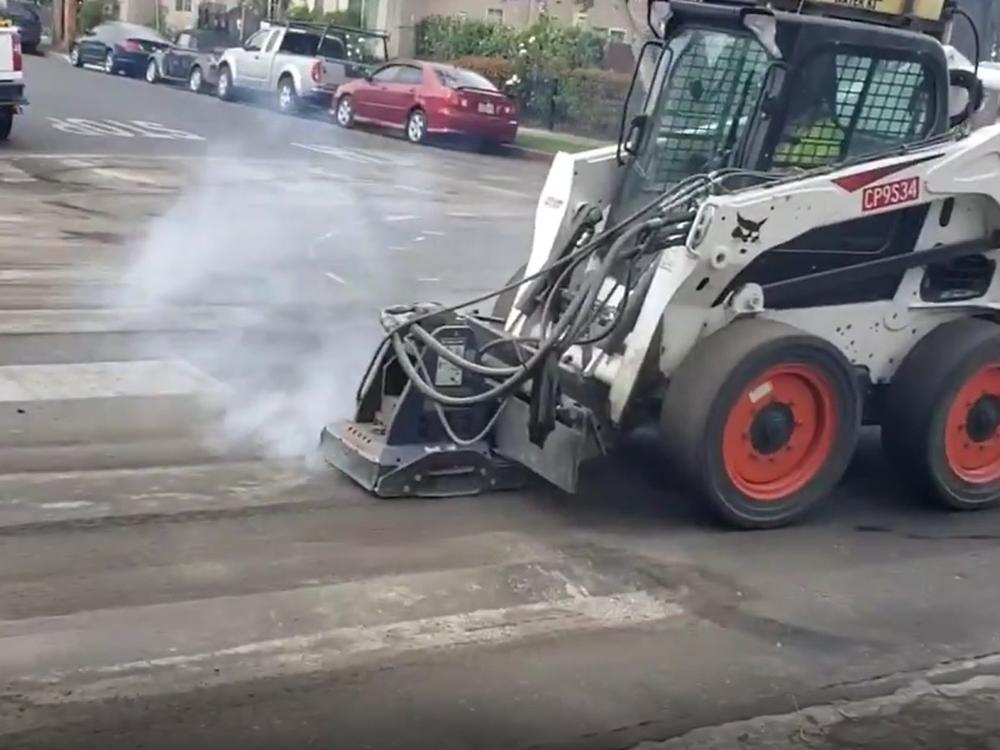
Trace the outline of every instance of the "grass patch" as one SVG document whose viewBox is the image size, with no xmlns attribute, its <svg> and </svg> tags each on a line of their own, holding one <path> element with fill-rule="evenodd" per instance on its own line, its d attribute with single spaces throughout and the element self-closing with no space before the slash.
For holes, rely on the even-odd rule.
<svg viewBox="0 0 1000 750">
<path fill-rule="evenodd" d="M 554 133 L 535 132 L 525 133 L 521 132 L 517 136 L 515 145 L 528 149 L 554 154 L 559 151 L 563 151 L 572 153 L 587 150 L 608 144 L 601 141 Z"/>
</svg>

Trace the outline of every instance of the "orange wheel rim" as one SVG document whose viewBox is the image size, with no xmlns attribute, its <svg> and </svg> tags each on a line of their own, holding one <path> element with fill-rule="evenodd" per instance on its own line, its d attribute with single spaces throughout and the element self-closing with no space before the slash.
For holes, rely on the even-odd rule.
<svg viewBox="0 0 1000 750">
<path fill-rule="evenodd" d="M 957 477 L 971 484 L 986 484 L 1000 480 L 1000 364 L 990 364 L 982 368 L 970 377 L 954 398 L 947 414 L 945 428 L 945 457 L 949 468 Z"/>
<path fill-rule="evenodd" d="M 809 364 L 776 365 L 766 371 L 741 393 L 732 406 L 723 431 L 723 463 L 729 479 L 743 494 L 758 502 L 780 501 L 802 489 L 821 471 L 832 451 L 837 428 L 834 394 L 826 377 Z"/>
</svg>

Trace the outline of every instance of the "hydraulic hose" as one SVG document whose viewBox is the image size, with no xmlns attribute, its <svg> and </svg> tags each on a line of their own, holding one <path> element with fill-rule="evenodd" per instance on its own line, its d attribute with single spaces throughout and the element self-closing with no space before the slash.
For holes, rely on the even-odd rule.
<svg viewBox="0 0 1000 750">
<path fill-rule="evenodd" d="M 586 310 L 585 303 L 592 305 L 600 291 L 601 283 L 606 276 L 606 269 L 610 268 L 621 249 L 634 236 L 656 221 L 632 225 L 616 239 L 599 269 L 599 273 L 591 272 L 586 283 L 586 294 L 576 295 L 565 312 L 556 323 L 552 334 L 542 341 L 536 351 L 522 366 L 513 368 L 514 372 L 511 377 L 484 392 L 470 396 L 452 396 L 442 393 L 426 382 L 411 361 L 401 335 L 395 330 L 391 335 L 393 348 L 401 367 L 414 386 L 430 399 L 446 406 L 470 406 L 490 402 L 510 393 L 528 379 L 536 366 L 562 341 L 568 332 L 579 326 L 581 310 Z M 441 343 L 428 334 L 433 343 L 426 341 L 433 350 L 441 354 L 445 352 L 458 358 Z M 420 352 L 415 354 L 420 360 Z"/>
<path fill-rule="evenodd" d="M 477 297 L 445 307 L 416 315 L 387 333 L 380 343 L 375 356 L 371 359 L 356 391 L 356 400 L 360 400 L 376 371 L 376 363 L 380 361 L 386 347 L 392 345 L 398 357 L 401 351 L 393 339 L 433 315 L 456 311 L 498 296 L 509 290 L 513 290 L 569 264 L 574 264 L 594 252 L 609 241 L 613 236 L 655 209 L 665 210 L 693 196 L 722 178 L 740 170 L 726 169 L 715 175 L 694 175 L 681 181 L 670 190 L 643 205 L 634 212 L 572 252 L 563 252 L 553 261 L 532 274 Z M 400 364 L 406 369 L 402 359 Z"/>
</svg>

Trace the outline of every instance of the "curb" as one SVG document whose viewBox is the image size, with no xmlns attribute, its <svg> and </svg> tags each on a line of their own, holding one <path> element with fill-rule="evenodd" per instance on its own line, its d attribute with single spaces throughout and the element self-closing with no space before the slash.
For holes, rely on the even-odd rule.
<svg viewBox="0 0 1000 750">
<path fill-rule="evenodd" d="M 548 163 L 554 158 L 555 154 L 539 150 L 526 148 L 514 145 L 507 145 L 504 150 L 509 154 L 517 158 L 538 162 Z"/>
</svg>

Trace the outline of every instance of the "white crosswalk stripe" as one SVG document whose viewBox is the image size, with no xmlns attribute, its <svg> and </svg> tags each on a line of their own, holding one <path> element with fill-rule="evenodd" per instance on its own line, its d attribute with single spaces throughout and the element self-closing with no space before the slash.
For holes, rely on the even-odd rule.
<svg viewBox="0 0 1000 750">
<path fill-rule="evenodd" d="M 403 167 L 412 166 L 412 161 L 404 158 L 374 152 L 361 149 L 340 147 L 323 144 L 306 144 L 297 142 L 290 144 L 296 147 L 342 160 L 359 164 L 378 165 L 391 165 Z"/>
<path fill-rule="evenodd" d="M 24 170 L 8 161 L 0 160 L 0 183 L 23 183 L 36 182 L 37 178 L 33 177 Z"/>
</svg>

